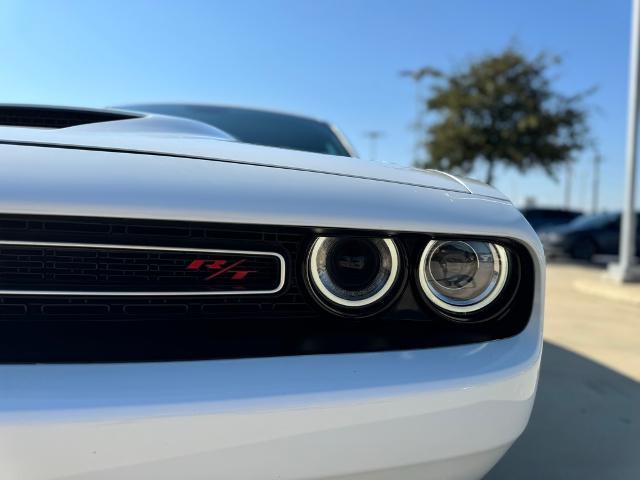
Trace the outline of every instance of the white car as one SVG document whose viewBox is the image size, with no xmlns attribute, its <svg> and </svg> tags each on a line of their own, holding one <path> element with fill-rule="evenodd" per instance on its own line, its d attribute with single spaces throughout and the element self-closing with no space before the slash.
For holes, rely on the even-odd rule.
<svg viewBox="0 0 640 480">
<path fill-rule="evenodd" d="M 209 125 L 183 119 L 118 111 L 0 106 L 0 476 L 2 480 L 76 479 L 463 479 L 482 478 L 526 428 L 535 395 L 542 344 L 544 257 L 537 235 L 510 201 L 490 186 L 438 172 L 393 168 L 353 158 L 242 143 Z"/>
</svg>

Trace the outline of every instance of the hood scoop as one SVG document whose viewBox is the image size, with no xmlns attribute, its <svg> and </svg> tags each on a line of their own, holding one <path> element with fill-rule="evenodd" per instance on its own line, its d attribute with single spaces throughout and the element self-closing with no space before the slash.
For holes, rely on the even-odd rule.
<svg viewBox="0 0 640 480">
<path fill-rule="evenodd" d="M 87 124 L 137 118 L 139 116 L 128 114 L 99 110 L 50 107 L 43 107 L 12 105 L 4 105 L 0 107 L 0 126 L 40 128 L 51 128 L 55 129 L 64 128 Z"/>
</svg>

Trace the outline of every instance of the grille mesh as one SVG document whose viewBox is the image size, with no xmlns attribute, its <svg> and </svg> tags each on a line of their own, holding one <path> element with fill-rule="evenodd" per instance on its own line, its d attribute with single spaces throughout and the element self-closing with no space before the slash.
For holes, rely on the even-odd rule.
<svg viewBox="0 0 640 480">
<path fill-rule="evenodd" d="M 198 250 L 193 252 L 160 250 L 156 247 L 143 250 L 92 244 L 81 246 L 65 246 L 45 244 L 15 245 L 0 243 L 0 291 L 32 291 L 63 292 L 127 292 L 138 295 L 144 292 L 160 294 L 192 292 L 215 293 L 242 293 L 254 291 L 270 292 L 279 289 L 282 271 L 280 258 L 272 254 L 248 253 L 234 253 Z"/>
<path fill-rule="evenodd" d="M 185 222 L 155 222 L 128 220 L 62 219 L 32 217 L 21 218 L 0 216 L 0 239 L 4 241 L 58 242 L 91 243 L 206 249 L 238 249 L 256 251 L 274 251 L 284 256 L 289 265 L 286 285 L 280 294 L 272 295 L 151 297 L 81 296 L 0 295 L 0 320 L 49 320 L 72 319 L 112 321 L 134 320 L 203 319 L 227 320 L 241 318 L 307 318 L 317 316 L 317 311 L 307 300 L 299 288 L 295 265 L 307 235 L 305 231 L 222 225 L 207 225 Z M 185 275 L 183 270 L 174 269 L 177 253 L 105 251 L 0 246 L 0 287 L 7 287 L 11 279 L 13 285 L 58 285 L 59 289 L 76 287 L 83 282 L 100 282 L 100 274 L 105 278 L 111 274 L 119 284 L 139 289 L 147 285 L 150 278 L 158 279 L 148 271 L 150 256 L 154 257 L 152 264 L 160 270 L 165 263 L 169 280 L 175 282 L 175 277 Z M 125 267 L 123 262 L 126 258 L 129 262 Z"/>
</svg>

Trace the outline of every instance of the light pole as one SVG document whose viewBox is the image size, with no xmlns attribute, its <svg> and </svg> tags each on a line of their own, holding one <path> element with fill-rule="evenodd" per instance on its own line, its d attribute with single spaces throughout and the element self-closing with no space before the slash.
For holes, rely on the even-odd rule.
<svg viewBox="0 0 640 480">
<path fill-rule="evenodd" d="M 626 150 L 625 188 L 620 237 L 620 254 L 618 263 L 609 265 L 609 272 L 612 277 L 621 282 L 630 281 L 640 281 L 640 268 L 635 261 L 636 216 L 635 211 L 636 156 L 637 150 L 637 134 L 639 110 L 639 99 L 638 94 L 640 78 L 639 72 L 640 64 L 640 0 L 633 0 L 629 74 L 629 89 Z"/>
<path fill-rule="evenodd" d="M 565 180 L 564 203 L 564 207 L 566 211 L 571 209 L 572 184 L 573 176 L 573 170 L 571 160 L 567 160 L 565 166 L 566 170 L 565 173 L 566 177 Z"/>
<path fill-rule="evenodd" d="M 602 160 L 600 154 L 596 153 L 593 158 L 593 167 L 592 190 L 592 196 L 591 213 L 595 215 L 598 211 L 599 205 L 599 194 L 600 172 L 600 164 Z"/>
<path fill-rule="evenodd" d="M 377 140 L 384 135 L 382 131 L 373 130 L 364 133 L 365 137 L 369 138 L 370 142 L 370 161 L 376 161 L 377 145 Z"/>
</svg>

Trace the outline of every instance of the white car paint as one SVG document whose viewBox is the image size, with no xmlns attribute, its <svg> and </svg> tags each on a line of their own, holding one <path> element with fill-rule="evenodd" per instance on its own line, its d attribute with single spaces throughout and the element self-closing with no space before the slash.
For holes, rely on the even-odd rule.
<svg viewBox="0 0 640 480">
<path fill-rule="evenodd" d="M 461 180 L 448 174 L 432 170 L 421 170 L 376 163 L 357 158 L 336 156 L 253 145 L 232 141 L 226 141 L 202 129 L 212 127 L 190 120 L 154 115 L 138 118 L 88 124 L 62 129 L 44 129 L 0 127 L 0 139 L 4 142 L 25 143 L 121 150 L 200 158 L 223 161 L 267 166 L 396 182 L 412 185 L 478 194 L 508 200 L 502 193 L 486 185 L 471 181 L 472 188 Z M 199 125 L 201 129 L 195 129 L 194 125 Z"/>
<path fill-rule="evenodd" d="M 129 133 L 110 131 L 118 121 L 57 130 L 0 127 L 0 213 L 69 215 L 337 227 L 509 237 L 525 246 L 534 260 L 535 298 L 526 329 L 515 337 L 476 344 L 420 350 L 212 361 L 77 365 L 0 365 L 0 478 L 24 480 L 80 479 L 367 479 L 480 478 L 495 464 L 526 426 L 534 400 L 542 343 L 544 257 L 538 238 L 519 212 L 496 190 L 435 172 L 416 172 L 378 166 L 362 160 L 302 153 L 208 138 L 191 133 L 171 135 L 145 132 Z M 126 150 L 143 151 L 148 154 L 130 154 Z"/>
</svg>

